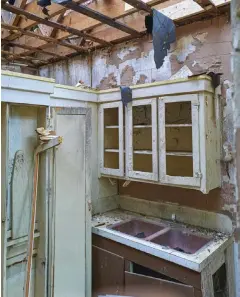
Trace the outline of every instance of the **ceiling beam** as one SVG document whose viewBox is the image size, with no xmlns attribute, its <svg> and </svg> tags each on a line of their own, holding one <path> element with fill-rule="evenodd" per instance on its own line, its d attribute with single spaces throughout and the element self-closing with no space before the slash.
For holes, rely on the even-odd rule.
<svg viewBox="0 0 240 297">
<path fill-rule="evenodd" d="M 34 33 L 35 32 L 27 31 L 18 27 L 9 25 L 4 23 L 1 23 L 1 27 L 14 32 L 18 31 L 25 35 L 38 39 L 42 40 L 46 42 L 47 47 L 50 47 L 52 43 L 53 44 L 57 44 L 61 46 L 67 47 L 77 51 L 81 53 L 86 52 L 86 49 L 83 48 L 79 46 L 77 46 L 62 40 L 58 40 L 54 38 L 49 37 Z"/>
<path fill-rule="evenodd" d="M 77 29 L 67 26 L 45 19 L 34 14 L 28 12 L 24 10 L 8 4 L 4 3 L 3 5 L 2 3 L 2 9 L 6 10 L 19 15 L 22 15 L 39 23 L 61 30 L 80 37 L 84 37 L 85 39 L 90 40 L 97 43 L 102 44 L 106 46 L 111 44 L 102 39 L 100 39 L 96 37 L 92 37 L 92 36 Z"/>
<path fill-rule="evenodd" d="M 11 60 L 17 59 L 29 61 L 31 62 L 35 60 L 36 61 L 37 61 L 41 63 L 45 63 L 47 61 L 44 61 L 38 58 L 33 57 L 25 56 L 24 57 L 13 53 L 8 51 L 2 50 L 1 49 L 1 53 L 6 56 L 7 56 L 8 59 L 13 59 Z M 33 64 L 34 66 L 34 63 Z"/>
<path fill-rule="evenodd" d="M 19 19 L 20 21 L 21 16 L 15 14 L 15 15 L 12 20 L 11 23 L 11 24 L 15 26 L 18 25 Z M 24 9 L 27 3 L 27 0 L 20 0 L 21 2 L 19 6 L 21 9 Z M 16 6 L 16 3 L 15 4 Z"/>
<path fill-rule="evenodd" d="M 138 10 L 142 10 L 148 13 L 152 14 L 152 11 L 151 7 L 147 4 L 140 0 L 122 0 L 132 6 Z"/>
<path fill-rule="evenodd" d="M 52 3 L 49 9 L 49 16 L 45 16 L 46 19 L 50 19 L 60 14 L 64 14 L 67 10 L 67 8 L 63 8 L 62 6 Z M 43 15 L 41 7 L 37 5 L 37 1 L 33 1 L 26 5 L 25 10 L 26 11 L 32 12 L 36 13 L 36 12 L 40 14 L 40 16 Z M 19 26 L 24 29 L 29 29 L 38 24 L 38 22 L 28 19 L 27 20 L 23 20 L 23 21 L 25 25 L 23 27 L 21 24 L 21 19 Z M 19 37 L 19 34 L 12 34 L 10 35 L 4 36 L 4 38 L 9 40 L 13 40 Z M 87 0 L 77 0 L 76 3 L 83 3 Z"/>
<path fill-rule="evenodd" d="M 1 39 L 2 46 L 3 45 L 7 45 L 11 47 L 18 47 L 23 49 L 32 51 L 33 53 L 36 52 L 40 52 L 40 53 L 56 57 L 64 57 L 60 55 L 59 54 L 46 51 L 42 49 L 39 49 L 29 45 L 16 43 L 17 42 L 6 41 L 8 40 Z M 28 55 L 29 55 L 28 51 L 27 54 Z M 25 53 L 24 51 L 23 54 Z"/>
<path fill-rule="evenodd" d="M 113 19 L 94 10 L 86 6 L 80 5 L 76 3 L 72 2 L 67 2 L 63 4 L 63 6 L 74 11 L 82 14 L 99 21 L 104 24 L 106 24 L 117 29 L 122 31 L 135 37 L 141 37 L 141 33 L 140 33 L 134 29 L 133 29 L 126 25 L 117 21 L 113 20 Z"/>
</svg>

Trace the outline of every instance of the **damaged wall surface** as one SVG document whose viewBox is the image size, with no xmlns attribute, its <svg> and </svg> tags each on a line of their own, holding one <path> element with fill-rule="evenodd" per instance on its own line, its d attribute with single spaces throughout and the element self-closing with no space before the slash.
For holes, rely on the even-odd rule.
<svg viewBox="0 0 240 297">
<path fill-rule="evenodd" d="M 222 84 L 221 112 L 223 117 L 222 126 L 222 188 L 214 190 L 207 195 L 204 195 L 194 190 L 178 189 L 169 187 L 150 185 L 152 184 L 145 185 L 141 183 L 132 183 L 126 188 L 120 188 L 121 193 L 145 199 L 166 201 L 206 210 L 226 213 L 234 220 L 236 209 L 234 194 L 234 167 L 232 163 L 223 161 L 226 156 L 231 161 L 231 154 L 233 139 L 232 106 L 231 95 L 232 79 L 230 63 L 231 49 L 231 27 L 228 15 L 184 26 L 177 29 L 176 43 L 172 45 L 168 55 L 165 59 L 163 66 L 157 70 L 155 66 L 153 55 L 153 45 L 150 37 L 123 44 L 110 49 L 101 50 L 94 52 L 91 58 L 75 58 L 69 61 L 56 64 L 45 67 L 40 70 L 40 75 L 55 78 L 57 83 L 75 85 L 80 79 L 86 85 L 99 89 L 107 89 L 124 85 L 130 85 L 148 83 L 180 77 L 185 77 L 189 75 L 205 71 L 212 71 L 224 73 L 221 78 Z M 151 195 L 145 195 L 151 192 Z"/>
</svg>

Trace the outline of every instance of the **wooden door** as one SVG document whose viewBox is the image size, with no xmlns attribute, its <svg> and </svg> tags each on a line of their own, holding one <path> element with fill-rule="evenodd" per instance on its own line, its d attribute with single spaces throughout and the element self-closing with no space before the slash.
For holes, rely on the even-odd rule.
<svg viewBox="0 0 240 297">
<path fill-rule="evenodd" d="M 58 135 L 63 137 L 63 143 L 56 149 L 55 164 L 55 186 L 54 225 L 54 245 L 52 259 L 53 257 L 53 297 L 64 297 L 69 296 L 73 297 L 86 296 L 91 296 L 90 280 L 91 270 L 91 211 L 88 207 L 90 196 L 90 182 L 91 178 L 89 164 L 90 158 L 89 154 L 90 150 L 90 110 L 82 108 L 73 109 L 64 108 L 57 110 L 55 117 L 56 127 L 56 131 Z"/>
<path fill-rule="evenodd" d="M 95 246 L 92 246 L 92 285 L 93 297 L 97 297 L 99 295 L 112 294 L 116 295 L 120 295 L 123 293 L 124 285 L 124 258 L 120 256 Z"/>
<path fill-rule="evenodd" d="M 185 94 L 187 95 L 170 96 L 164 97 L 159 99 L 158 111 L 159 123 L 159 157 L 160 179 L 161 183 L 190 186 L 195 187 L 200 187 L 201 177 L 200 167 L 199 130 L 199 100 L 197 94 Z"/>
</svg>

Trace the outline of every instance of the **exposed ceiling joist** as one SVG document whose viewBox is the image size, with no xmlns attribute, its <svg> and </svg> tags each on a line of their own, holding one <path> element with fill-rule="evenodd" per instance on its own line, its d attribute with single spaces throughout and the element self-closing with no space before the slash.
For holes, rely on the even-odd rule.
<svg viewBox="0 0 240 297">
<path fill-rule="evenodd" d="M 83 48 L 79 46 L 77 46 L 62 40 L 58 40 L 54 38 L 49 37 L 34 33 L 35 32 L 27 31 L 18 27 L 9 25 L 4 23 L 1 23 L 1 27 L 14 32 L 18 31 L 25 35 L 36 38 L 44 41 L 48 43 L 46 44 L 49 48 L 49 44 L 51 47 L 51 44 L 57 44 L 65 47 L 70 48 L 77 51 L 81 53 L 86 52 L 86 49 Z"/>
<path fill-rule="evenodd" d="M 64 57 L 60 55 L 59 54 L 46 51 L 42 49 L 35 48 L 35 47 L 24 44 L 20 44 L 15 42 L 8 41 L 3 39 L 1 39 L 2 44 L 7 45 L 11 47 L 18 47 L 23 49 L 32 51 L 33 53 L 36 52 L 40 52 L 40 53 L 56 57 Z M 26 52 L 22 53 L 24 54 L 25 53 L 26 55 Z M 29 55 L 28 51 L 27 54 L 28 55 Z"/>
<path fill-rule="evenodd" d="M 32 62 L 33 61 L 37 61 L 41 63 L 46 63 L 46 61 L 44 61 L 38 58 L 26 56 L 22 57 L 24 56 L 17 55 L 11 52 L 3 50 L 1 50 L 1 53 L 6 56 L 7 56 L 8 59 L 16 60 L 14 59 L 24 60 Z M 33 64 L 34 66 L 34 63 Z"/>
<path fill-rule="evenodd" d="M 16 25 L 17 25 L 20 19 L 20 16 L 19 15 L 15 15 L 13 19 L 12 20 L 11 24 L 15 26 Z M 21 0 L 20 6 L 18 6 L 22 9 L 24 9 L 27 3 L 27 0 Z"/>
<path fill-rule="evenodd" d="M 73 2 L 69 2 L 62 4 L 67 8 L 77 12 L 85 15 L 89 17 L 97 20 L 104 24 L 106 24 L 117 29 L 122 31 L 133 36 L 134 37 L 141 37 L 141 34 L 137 31 L 124 24 L 114 20 L 113 19 L 94 10 L 86 6 L 80 5 Z"/>
<path fill-rule="evenodd" d="M 22 15 L 39 23 L 61 30 L 80 37 L 84 37 L 85 39 L 90 40 L 97 43 L 105 45 L 111 45 L 110 43 L 105 41 L 105 40 L 94 37 L 88 34 L 74 28 L 67 26 L 51 21 L 45 19 L 34 14 L 28 12 L 24 10 L 8 4 L 4 3 L 3 5 L 2 3 L 2 9 L 4 9 L 13 13 L 20 15 Z"/>
<path fill-rule="evenodd" d="M 140 0 L 122 0 L 132 6 L 138 10 L 142 10 L 151 14 L 152 12 L 152 11 L 151 7 L 147 4 Z"/>
</svg>

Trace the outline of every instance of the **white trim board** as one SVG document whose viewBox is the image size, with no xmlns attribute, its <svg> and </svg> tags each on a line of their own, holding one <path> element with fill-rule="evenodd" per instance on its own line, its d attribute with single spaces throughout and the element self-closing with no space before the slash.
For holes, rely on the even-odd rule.
<svg viewBox="0 0 240 297">
<path fill-rule="evenodd" d="M 91 90 L 69 86 L 55 84 L 55 80 L 42 77 L 7 71 L 1 71 L 2 83 L 2 101 L 6 102 L 36 105 L 57 106 L 58 103 L 61 106 L 71 106 L 72 103 L 75 108 L 77 104 L 76 100 L 83 103 L 88 102 L 99 103 L 119 101 L 121 100 L 121 93 L 119 88 L 100 91 Z M 202 91 L 213 93 L 213 89 L 211 83 L 211 79 L 205 75 L 201 75 L 197 77 L 192 77 L 185 79 L 180 79 L 163 81 L 147 84 L 137 85 L 131 86 L 133 97 L 133 99 L 139 99 L 163 96 L 167 95 L 193 93 L 204 92 Z M 60 99 L 70 103 L 69 104 L 61 101 L 51 101 L 54 100 L 60 100 Z M 40 97 L 39 94 L 44 94 L 44 97 Z M 22 92 L 20 96 L 17 92 Z M 9 93 L 11 91 L 14 93 Z"/>
</svg>

